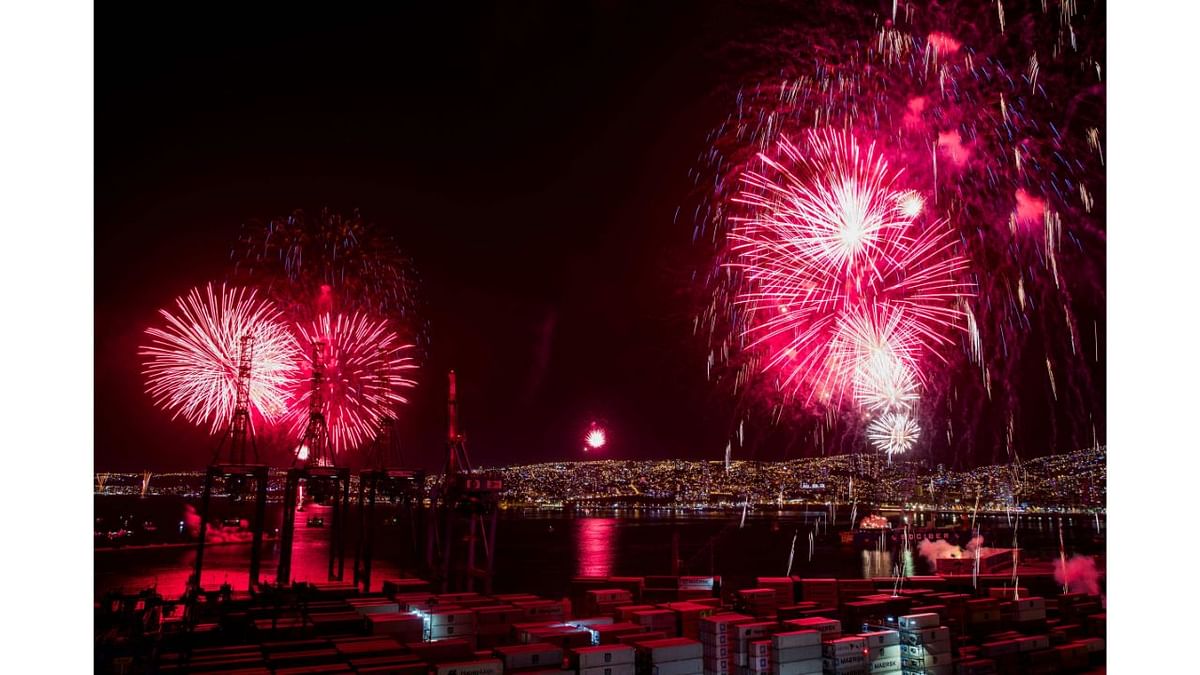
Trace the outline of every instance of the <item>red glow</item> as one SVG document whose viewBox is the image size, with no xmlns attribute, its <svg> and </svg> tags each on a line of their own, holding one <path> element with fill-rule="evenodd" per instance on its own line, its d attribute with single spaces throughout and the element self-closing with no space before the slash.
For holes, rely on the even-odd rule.
<svg viewBox="0 0 1200 675">
<path fill-rule="evenodd" d="M 577 521 L 579 529 L 576 536 L 579 565 L 577 574 L 585 576 L 606 576 L 612 573 L 612 565 L 614 554 L 612 543 L 615 535 L 616 520 L 609 518 L 584 518 Z"/>
<path fill-rule="evenodd" d="M 945 132 L 939 133 L 937 143 L 942 155 L 946 157 L 956 166 L 960 167 L 968 162 L 970 154 L 970 150 L 963 145 L 961 135 L 956 131 Z"/>
<path fill-rule="evenodd" d="M 1041 223 L 1046 209 L 1046 201 L 1028 193 L 1022 189 L 1018 189 L 1015 194 L 1016 204 L 1016 221 L 1023 223 Z"/>
<path fill-rule="evenodd" d="M 924 125 L 923 114 L 927 101 L 925 97 L 915 97 L 908 100 L 906 111 L 903 117 L 903 122 L 905 126 L 914 127 L 919 127 Z"/>
<path fill-rule="evenodd" d="M 957 52 L 961 47 L 961 42 L 944 33 L 936 32 L 931 32 L 928 38 L 929 45 L 934 48 L 939 55 L 947 55 Z"/>
</svg>

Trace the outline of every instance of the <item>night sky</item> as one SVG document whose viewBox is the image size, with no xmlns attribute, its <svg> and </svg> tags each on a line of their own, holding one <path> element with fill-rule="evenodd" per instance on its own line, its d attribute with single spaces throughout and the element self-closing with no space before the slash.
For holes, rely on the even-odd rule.
<svg viewBox="0 0 1200 675">
<path fill-rule="evenodd" d="M 327 207 L 344 213 L 356 209 L 393 235 L 420 271 L 431 347 L 412 404 L 401 411 L 403 447 L 413 463 L 441 467 L 446 370 L 459 373 L 460 410 L 472 459 L 480 465 L 591 458 L 580 451 L 584 431 L 594 418 L 607 424 L 610 442 L 603 456 L 626 458 L 721 458 L 734 420 L 730 399 L 704 379 L 705 347 L 692 334 L 694 248 L 690 246 L 691 217 L 674 215 L 695 193 L 690 173 L 706 146 L 706 134 L 728 114 L 731 98 L 722 47 L 753 33 L 769 11 L 754 3 L 612 2 L 405 3 L 391 15 L 164 13 L 111 9 L 97 32 L 96 291 L 96 470 L 195 469 L 209 461 L 216 439 L 154 407 L 144 389 L 136 350 L 156 311 L 193 286 L 226 278 L 230 248 L 243 222 Z M 772 459 L 821 453 L 799 441 L 760 445 L 743 456 Z"/>
</svg>

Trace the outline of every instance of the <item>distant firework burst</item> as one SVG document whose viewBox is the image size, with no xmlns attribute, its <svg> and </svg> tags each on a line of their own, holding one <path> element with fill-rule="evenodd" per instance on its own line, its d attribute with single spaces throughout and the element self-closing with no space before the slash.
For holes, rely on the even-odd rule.
<svg viewBox="0 0 1200 675">
<path fill-rule="evenodd" d="M 584 441 L 585 445 L 585 450 L 592 449 L 599 449 L 605 446 L 607 442 L 607 436 L 604 428 L 594 423 L 586 433 Z"/>
<path fill-rule="evenodd" d="M 380 419 L 395 416 L 397 406 L 408 402 L 403 392 L 415 386 L 416 363 L 410 354 L 414 346 L 403 342 L 386 321 L 355 314 L 326 314 L 309 323 L 298 325 L 301 347 L 304 351 L 303 377 L 293 388 L 288 416 L 292 436 L 299 439 L 308 421 L 310 401 L 313 345 L 321 341 L 323 380 L 321 391 L 326 424 L 334 453 L 338 454 L 361 447 L 375 437 Z"/>
<path fill-rule="evenodd" d="M 917 423 L 904 412 L 887 412 L 870 423 L 867 428 L 867 435 L 872 444 L 878 449 L 884 452 L 889 456 L 905 453 L 913 447 L 919 437 L 920 429 Z"/>
<path fill-rule="evenodd" d="M 427 335 L 419 313 L 419 281 L 415 267 L 391 237 L 356 211 L 346 215 L 325 209 L 314 215 L 298 209 L 288 216 L 246 223 L 231 253 L 234 279 L 261 289 L 282 308 L 289 320 L 306 323 L 332 312 L 351 314 L 356 312 L 386 319 L 420 345 Z"/>
<path fill-rule="evenodd" d="M 1104 299 L 1104 9 L 1092 0 L 1055 4 L 905 3 L 882 13 L 855 3 L 833 3 L 816 10 L 806 3 L 761 1 L 743 11 L 770 14 L 772 27 L 726 48 L 722 58 L 744 70 L 730 96 L 735 105 L 701 158 L 693 240 L 709 250 L 697 281 L 706 296 L 694 328 L 707 344 L 708 376 L 736 395 L 742 418 L 756 410 L 811 434 L 804 445 L 828 452 L 858 448 L 864 426 L 899 414 L 924 427 L 931 451 L 1001 453 L 1016 461 L 1020 444 L 1041 452 L 1102 442 Z M 935 293 L 939 315 L 913 316 L 916 305 L 898 303 L 888 295 L 900 289 L 862 261 L 880 260 L 907 275 L 914 269 L 885 247 L 897 235 L 907 244 L 920 237 L 962 261 L 956 271 L 974 292 Z M 848 188 L 845 180 L 814 182 L 824 152 L 812 136 L 851 140 L 860 155 L 839 172 L 867 177 L 866 189 Z M 836 273 L 857 267 L 875 284 L 836 286 Z M 769 261 L 806 258 L 793 274 Z M 855 214 L 844 228 L 830 213 Z M 742 442 L 742 424 L 734 420 L 734 443 Z M 934 270 L 951 258 L 933 255 Z M 788 230 L 805 220 L 805 234 Z M 872 162 L 886 162 L 886 172 L 875 171 Z M 887 311 L 858 312 L 855 304 Z"/>
<path fill-rule="evenodd" d="M 211 283 L 205 289 L 196 288 L 176 300 L 174 309 L 163 309 L 159 312 L 164 324 L 145 330 L 151 341 L 138 350 L 143 359 L 147 390 L 159 407 L 200 426 L 208 426 L 214 433 L 231 420 L 236 403 L 236 388 L 241 337 L 248 334 L 254 338 L 249 395 L 250 407 L 260 420 L 273 421 L 281 417 L 286 409 L 288 391 L 297 374 L 299 353 L 296 341 L 280 313 L 269 301 L 259 298 L 254 290 L 221 286 L 218 290 Z"/>
</svg>

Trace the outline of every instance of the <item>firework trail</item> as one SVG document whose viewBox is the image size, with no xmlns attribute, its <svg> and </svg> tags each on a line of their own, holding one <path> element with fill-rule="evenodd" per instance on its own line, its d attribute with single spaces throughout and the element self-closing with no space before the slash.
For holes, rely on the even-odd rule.
<svg viewBox="0 0 1200 675">
<path fill-rule="evenodd" d="M 392 239 L 356 211 L 346 216 L 326 209 L 314 216 L 298 209 L 288 216 L 245 223 L 231 253 L 233 280 L 259 288 L 280 306 L 289 320 L 308 324 L 327 312 L 360 313 L 389 320 L 399 329 L 411 332 L 413 341 L 422 346 L 428 334 L 419 315 L 419 279 L 415 268 Z"/>
<path fill-rule="evenodd" d="M 270 423 L 280 418 L 287 408 L 287 391 L 296 381 L 300 356 L 295 338 L 272 303 L 258 297 L 255 290 L 209 285 L 203 289 L 196 287 L 175 301 L 175 309 L 160 309 L 161 326 L 145 329 L 150 343 L 139 348 L 139 355 L 144 358 L 146 389 L 158 407 L 199 426 L 207 426 L 214 434 L 232 418 L 235 406 L 240 340 L 245 335 L 253 336 L 253 358 L 250 371 L 249 399 L 252 416 Z"/>
<path fill-rule="evenodd" d="M 307 324 L 298 325 L 299 340 L 303 350 L 301 377 L 296 380 L 290 392 L 286 425 L 293 439 L 301 436 L 308 422 L 309 410 L 312 343 L 322 341 L 324 415 L 333 452 L 338 454 L 361 447 L 374 438 L 380 419 L 395 416 L 395 407 L 408 402 L 402 392 L 415 386 L 414 373 L 418 366 L 410 354 L 414 346 L 403 342 L 386 321 L 355 314 L 326 314 Z"/>
<path fill-rule="evenodd" d="M 731 115 L 713 131 L 710 148 L 701 156 L 693 241 L 709 250 L 711 262 L 697 277 L 705 299 L 693 328 L 708 345 L 708 376 L 737 397 L 739 414 L 757 410 L 809 429 L 815 446 L 855 436 L 883 411 L 909 411 L 926 429 L 944 427 L 945 434 L 928 434 L 930 445 L 971 453 L 977 446 L 1002 448 L 1011 460 L 1022 439 L 1039 438 L 1039 451 L 1078 444 L 1091 430 L 1093 409 L 1102 408 L 1103 390 L 1095 386 L 1104 300 L 1103 6 L 1085 1 L 1019 8 L 1002 2 L 989 14 L 974 3 L 905 3 L 884 17 L 853 3 L 831 3 L 812 18 L 807 4 L 763 1 L 746 10 L 771 14 L 770 28 L 727 48 L 726 58 L 741 71 Z M 890 258 L 884 246 L 911 221 L 910 239 L 937 223 L 948 231 L 931 239 L 954 243 L 940 262 L 961 258 L 957 271 L 970 286 L 946 293 L 935 322 L 899 320 L 885 313 L 854 315 L 845 290 L 827 276 L 863 268 L 862 279 L 876 272 L 863 261 Z M 770 255 L 807 261 L 769 277 L 753 266 Z M 841 163 L 825 161 L 837 143 L 854 146 Z M 842 305 L 818 302 L 840 290 Z M 803 235 L 783 227 L 808 222 Z M 874 343 L 878 353 L 864 353 L 862 346 Z M 763 241 L 757 251 L 746 238 Z"/>
</svg>

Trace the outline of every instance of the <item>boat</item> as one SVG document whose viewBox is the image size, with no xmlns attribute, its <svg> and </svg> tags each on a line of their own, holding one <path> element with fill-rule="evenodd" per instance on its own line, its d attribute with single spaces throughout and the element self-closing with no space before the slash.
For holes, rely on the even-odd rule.
<svg viewBox="0 0 1200 675">
<path fill-rule="evenodd" d="M 872 514 L 863 518 L 855 529 L 840 533 L 841 542 L 861 549 L 898 546 L 907 541 L 910 546 L 921 541 L 946 541 L 957 546 L 966 546 L 974 535 L 969 526 L 963 523 L 941 526 L 894 524 L 883 516 Z"/>
</svg>

